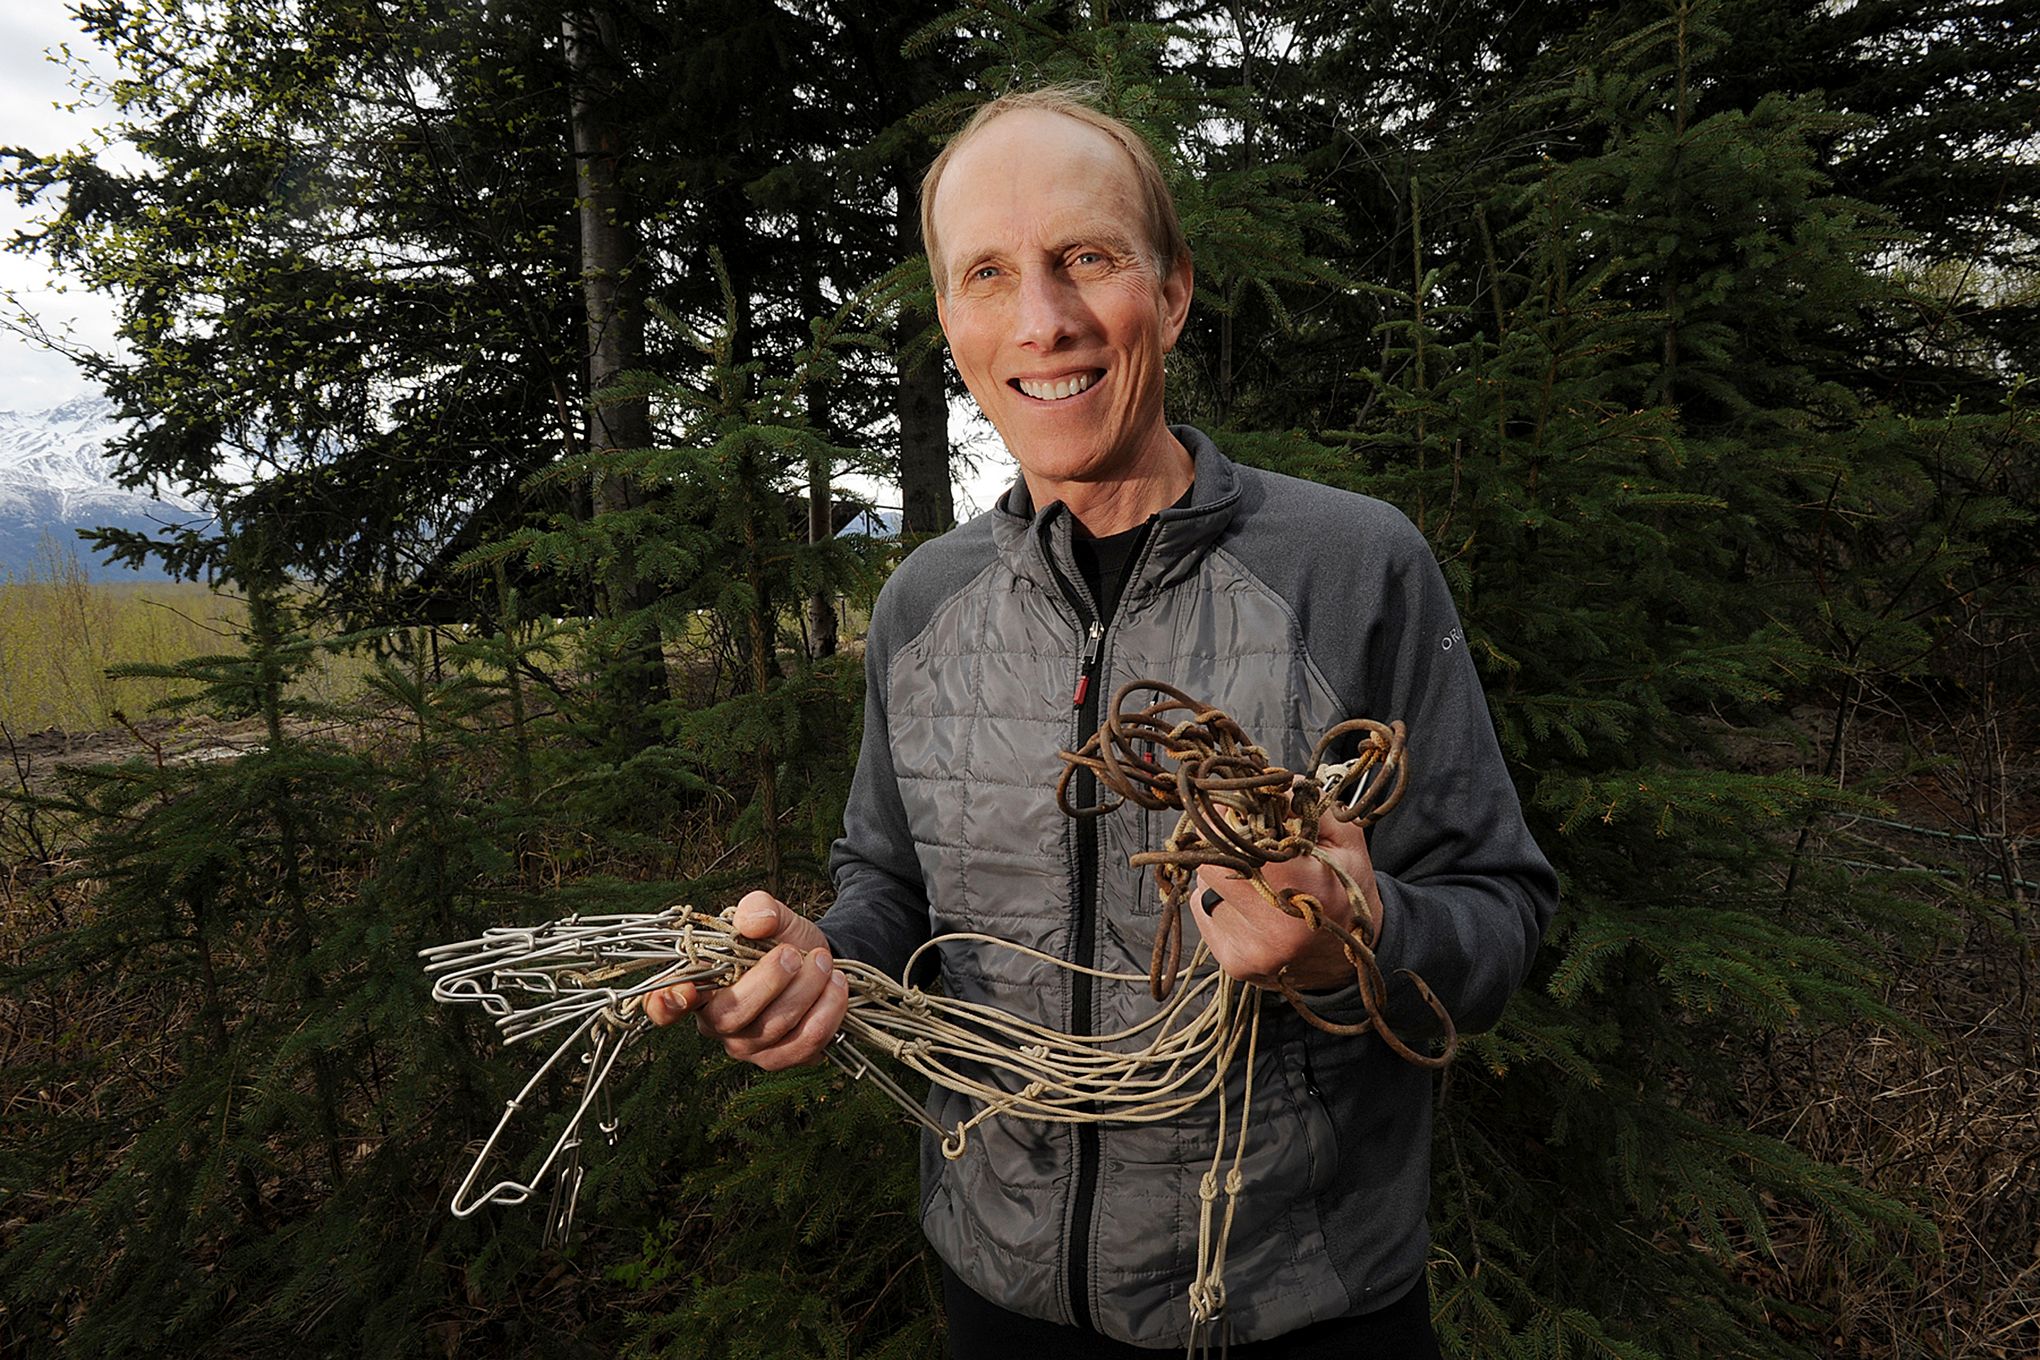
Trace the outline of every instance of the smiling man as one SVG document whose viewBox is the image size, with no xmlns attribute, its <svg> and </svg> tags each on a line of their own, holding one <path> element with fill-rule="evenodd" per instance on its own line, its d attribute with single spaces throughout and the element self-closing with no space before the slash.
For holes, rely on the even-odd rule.
<svg viewBox="0 0 2040 1360">
<path fill-rule="evenodd" d="M 842 1021 L 848 990 L 832 959 L 852 956 L 896 973 L 933 936 L 995 935 L 1088 969 L 1145 976 L 1161 904 L 1128 855 L 1157 846 L 1173 822 L 1134 810 L 1072 822 L 1055 807 L 1058 756 L 1095 730 L 1101 698 L 1132 677 L 1161 678 L 1228 711 L 1284 766 L 1303 768 L 1317 734 L 1353 715 L 1408 723 L 1413 773 L 1402 805 L 1367 837 L 1340 825 L 1325 845 L 1366 898 L 1397 1033 L 1419 1039 L 1436 1026 L 1409 975 L 1425 978 L 1464 1033 L 1490 1026 L 1523 976 L 1556 903 L 1556 880 L 1525 828 L 1445 584 L 1421 534 L 1385 503 L 1234 465 L 1203 432 L 1165 421 L 1163 363 L 1183 329 L 1193 294 L 1193 267 L 1160 168 L 1139 135 L 1064 90 L 1009 95 L 984 107 L 937 159 L 923 183 L 922 223 L 942 326 L 961 376 L 1020 464 L 1021 478 L 994 510 L 911 553 L 882 591 L 868 639 L 866 724 L 855 783 L 831 864 L 837 899 L 820 928 L 760 892 L 739 904 L 738 929 L 778 946 L 736 984 L 707 996 L 679 986 L 648 1003 L 661 1024 L 688 1012 L 733 1055 L 771 1069 L 815 1061 Z M 1212 1156 L 1216 1111 L 1202 1106 L 1170 1121 L 1064 1126 L 994 1119 L 953 1162 L 923 1143 L 923 1227 L 943 1264 L 952 1353 L 961 1360 L 1136 1355 L 1186 1344 L 1200 1211 L 1197 1186 Z M 1310 1028 L 1279 1002 L 1264 1013 L 1242 1195 L 1230 1239 L 1225 1320 L 1241 1358 L 1435 1356 L 1424 1277 L 1431 1081 L 1371 1036 L 1341 1037 Z M 1061 1031 L 1100 1035 L 1132 1028 L 1154 1011 L 1148 990 L 954 938 L 937 945 L 943 989 Z M 1365 1015 L 1338 947 L 1209 869 L 1191 922 L 1233 976 L 1315 989 L 1319 1014 L 1349 1022 Z M 1354 915 L 1328 869 L 1306 859 L 1270 873 Z M 970 1116 L 970 1098 L 938 1087 L 929 1108 L 943 1127 Z"/>
<path fill-rule="evenodd" d="M 1192 457 L 1163 420 L 1163 359 L 1181 333 L 1191 301 L 1193 269 L 1171 212 L 1159 234 L 1152 219 L 1158 206 L 1131 158 L 1140 142 L 1116 138 L 1098 125 L 1051 109 L 1021 107 L 983 124 L 977 135 L 960 137 L 933 169 L 922 215 L 942 326 L 961 377 L 1018 461 L 1035 505 L 1062 502 L 1093 537 L 1133 528 L 1178 497 L 1192 479 Z"/>
</svg>

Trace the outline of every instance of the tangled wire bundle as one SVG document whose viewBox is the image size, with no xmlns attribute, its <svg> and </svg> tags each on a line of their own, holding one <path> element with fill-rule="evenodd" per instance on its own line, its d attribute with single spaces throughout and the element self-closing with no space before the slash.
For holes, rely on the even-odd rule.
<svg viewBox="0 0 2040 1360">
<path fill-rule="evenodd" d="M 1258 989 L 1215 968 L 1201 939 L 1183 966 L 1181 910 L 1198 869 L 1208 864 L 1243 876 L 1274 907 L 1336 937 L 1351 964 L 1368 1019 L 1348 1026 L 1318 1016 L 1290 978 L 1277 976 L 1276 987 L 1309 1022 L 1334 1034 L 1374 1033 L 1405 1059 L 1429 1067 L 1448 1061 L 1454 1042 L 1450 1018 L 1420 978 L 1412 980 L 1445 1027 L 1445 1048 L 1437 1057 L 1410 1049 L 1385 1022 L 1386 986 L 1372 949 L 1380 929 L 1358 884 L 1315 844 L 1323 817 L 1370 826 L 1401 800 L 1407 772 L 1403 727 L 1358 719 L 1337 725 L 1319 741 L 1308 777 L 1272 765 L 1232 718 L 1158 681 L 1136 681 L 1118 691 L 1097 734 L 1077 752 L 1064 752 L 1057 804 L 1071 817 L 1103 816 L 1124 803 L 1181 813 L 1162 849 L 1133 855 L 1131 863 L 1152 868 L 1165 904 L 1148 975 L 1092 969 L 986 934 L 949 934 L 925 942 L 901 974 L 912 978 L 926 950 L 955 943 L 1015 951 L 1048 966 L 1149 988 L 1160 1005 L 1148 1019 L 1117 1034 L 1073 1035 L 1034 1024 L 990 1006 L 932 994 L 853 960 L 838 961 L 849 982 L 849 1010 L 825 1056 L 854 1078 L 868 1080 L 940 1139 L 945 1156 L 960 1157 L 976 1125 L 1004 1114 L 1046 1122 L 1143 1122 L 1173 1118 L 1216 1098 L 1213 1162 L 1203 1179 L 1196 1277 L 1189 1285 L 1194 1352 L 1223 1313 L 1225 1249 L 1239 1193 L 1261 1013 Z M 677 906 L 661 913 L 569 918 L 534 927 L 510 927 L 422 951 L 438 1002 L 481 1005 L 509 1044 L 565 1028 L 566 1036 L 505 1108 L 453 1197 L 452 1212 L 464 1217 L 488 1203 L 522 1204 L 550 1174 L 554 1182 L 546 1234 L 562 1239 L 570 1230 L 582 1180 L 580 1128 L 591 1113 L 610 1143 L 619 1135 L 604 1085 L 628 1044 L 649 1027 L 643 997 L 684 981 L 705 989 L 731 984 L 771 947 L 738 935 L 729 920 Z M 534 1173 L 479 1187 L 506 1131 L 575 1046 L 580 1073 L 578 1102 Z M 1322 859 L 1346 891 L 1357 932 L 1332 919 L 1315 896 L 1268 884 L 1264 868 L 1306 855 Z M 936 1124 L 918 1101 L 869 1058 L 875 1052 L 975 1100 L 977 1112 L 950 1128 Z M 1093 772 L 1111 800 L 1084 808 L 1070 804 L 1072 780 L 1079 769 Z M 1226 1074 L 1245 1047 L 1245 1090 L 1236 1126 L 1231 1129 Z M 1329 766 L 1322 758 L 1357 735 L 1355 757 Z M 1126 706 L 1142 692 L 1162 696 L 1144 709 Z M 1229 1136 L 1232 1166 L 1222 1177 Z"/>
<path fill-rule="evenodd" d="M 1230 716 L 1158 680 L 1136 680 L 1120 687 L 1097 731 L 1076 753 L 1061 752 L 1065 767 L 1055 792 L 1060 810 L 1074 818 L 1102 816 L 1129 802 L 1150 810 L 1175 809 L 1180 819 L 1161 850 L 1134 853 L 1129 863 L 1153 869 L 1164 906 L 1148 976 L 1154 998 L 1164 1000 L 1175 986 L 1182 952 L 1182 908 L 1201 866 L 1224 868 L 1247 880 L 1270 905 L 1337 939 L 1352 969 L 1367 1019 L 1347 1025 L 1319 1016 L 1285 971 L 1274 978 L 1279 991 L 1308 1023 L 1333 1034 L 1376 1033 L 1398 1056 L 1423 1067 L 1443 1067 L 1457 1046 L 1451 1017 L 1420 976 L 1406 973 L 1445 1030 L 1444 1048 L 1435 1056 L 1412 1049 L 1387 1025 L 1387 986 L 1372 951 L 1381 929 L 1359 884 L 1317 845 L 1323 818 L 1369 827 L 1396 807 L 1406 790 L 1408 767 L 1404 724 L 1353 718 L 1326 731 L 1313 749 L 1308 776 L 1275 765 Z M 1347 895 L 1358 933 L 1325 914 L 1325 904 L 1307 892 L 1269 885 L 1263 869 L 1304 856 L 1315 857 L 1332 872 Z M 1072 779 L 1079 770 L 1090 770 L 1112 800 L 1081 808 L 1071 803 Z M 1324 759 L 1349 738 L 1358 738 L 1357 755 L 1333 765 Z M 1143 693 L 1161 696 L 1146 707 L 1130 709 L 1130 701 Z M 1168 756 L 1171 767 L 1157 763 L 1156 751 Z"/>
</svg>

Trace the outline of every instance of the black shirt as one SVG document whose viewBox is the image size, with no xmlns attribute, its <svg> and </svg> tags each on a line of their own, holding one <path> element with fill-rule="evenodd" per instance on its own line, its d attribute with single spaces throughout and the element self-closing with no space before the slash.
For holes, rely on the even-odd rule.
<svg viewBox="0 0 2040 1360">
<path fill-rule="evenodd" d="M 1130 529 L 1102 537 L 1093 537 L 1073 518 L 1072 550 L 1077 567 L 1100 610 L 1100 622 L 1109 623 L 1114 617 L 1129 569 L 1158 518 L 1158 513 Z M 1193 490 L 1187 487 L 1170 509 L 1189 507 Z"/>
</svg>

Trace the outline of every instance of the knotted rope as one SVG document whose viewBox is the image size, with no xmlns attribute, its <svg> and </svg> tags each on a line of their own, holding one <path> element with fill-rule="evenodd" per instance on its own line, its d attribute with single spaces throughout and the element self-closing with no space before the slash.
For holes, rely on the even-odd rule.
<svg viewBox="0 0 2040 1360">
<path fill-rule="evenodd" d="M 935 937 L 916 950 L 901 977 L 913 977 L 927 949 L 962 944 L 1017 953 L 1048 966 L 1108 981 L 1147 985 L 1159 1006 L 1145 1021 L 1110 1034 L 1074 1035 L 1032 1023 L 992 1006 L 929 993 L 854 960 L 837 961 L 849 982 L 849 1009 L 825 1056 L 853 1078 L 869 1081 L 939 1139 L 945 1157 L 964 1156 L 971 1131 L 989 1118 L 1009 1116 L 1046 1122 L 1150 1122 L 1175 1118 L 1215 1096 L 1218 1122 L 1211 1167 L 1202 1180 L 1196 1276 L 1189 1284 L 1195 1353 L 1224 1313 L 1226 1248 L 1239 1196 L 1262 1008 L 1258 988 L 1216 969 L 1201 939 L 1183 967 L 1181 916 L 1198 868 L 1211 864 L 1242 876 L 1274 907 L 1336 938 L 1351 965 L 1367 1019 L 1347 1025 L 1320 1017 L 1285 972 L 1274 988 L 1312 1025 L 1340 1036 L 1373 1032 L 1399 1056 L 1428 1068 L 1448 1061 L 1456 1040 L 1449 1015 L 1421 979 L 1407 973 L 1444 1028 L 1445 1048 L 1437 1057 L 1413 1050 L 1386 1023 L 1387 989 L 1372 948 L 1381 931 L 1358 884 L 1315 844 L 1324 817 L 1370 826 L 1400 802 L 1408 775 L 1403 726 L 1360 719 L 1338 724 L 1318 742 L 1307 777 L 1273 765 L 1231 717 L 1157 681 L 1136 681 L 1117 692 L 1097 734 L 1077 752 L 1063 752 L 1057 805 L 1073 818 L 1102 816 L 1125 803 L 1180 812 L 1163 849 L 1132 855 L 1131 864 L 1152 869 L 1165 906 L 1147 975 L 1090 968 L 988 934 L 956 933 Z M 604 1085 L 626 1046 L 649 1027 L 642 998 L 681 982 L 708 989 L 733 983 L 772 947 L 737 935 L 730 920 L 678 906 L 659 913 L 573 917 L 534 927 L 509 927 L 421 951 L 437 1002 L 481 1005 L 509 1044 L 564 1028 L 567 1035 L 506 1106 L 452 1198 L 452 1211 L 463 1218 L 489 1203 L 525 1203 L 550 1174 L 555 1179 L 547 1238 L 564 1238 L 571 1226 L 582 1177 L 580 1128 L 590 1112 L 612 1145 L 619 1134 Z M 534 1173 L 477 1188 L 506 1131 L 546 1079 L 578 1044 L 579 1102 Z M 1340 924 L 1313 895 L 1268 884 L 1264 868 L 1306 855 L 1326 863 L 1346 893 L 1357 931 Z M 871 1059 L 875 1052 L 974 1100 L 975 1114 L 946 1127 Z M 1225 1076 L 1244 1045 L 1248 1063 L 1238 1124 L 1231 1130 Z M 1077 808 L 1069 800 L 1077 770 L 1091 770 L 1112 800 Z M 1358 736 L 1359 754 L 1339 764 L 1322 763 L 1341 741 Z M 1127 705 L 1140 692 L 1162 696 L 1144 709 Z"/>
<path fill-rule="evenodd" d="M 1153 948 L 1149 978 L 1154 999 L 1165 1000 L 1177 982 L 1185 902 L 1201 866 L 1224 868 L 1249 882 L 1266 902 L 1308 926 L 1334 936 L 1351 966 L 1367 1019 L 1347 1025 L 1316 1013 L 1285 969 L 1274 978 L 1276 988 L 1304 1020 L 1329 1033 L 1348 1036 L 1374 1032 L 1399 1056 L 1420 1066 L 1438 1068 L 1449 1062 L 1458 1039 L 1450 1016 L 1421 977 L 1405 972 L 1445 1030 L 1444 1049 L 1434 1057 L 1405 1044 L 1386 1021 L 1387 986 L 1372 949 L 1381 929 L 1359 884 L 1316 843 L 1323 818 L 1369 827 L 1397 806 L 1406 791 L 1408 768 L 1404 725 L 1356 718 L 1333 726 L 1316 742 L 1307 776 L 1276 766 L 1230 716 L 1160 681 L 1137 680 L 1120 687 L 1094 735 L 1075 753 L 1065 752 L 1056 794 L 1059 809 L 1073 818 L 1100 817 L 1126 804 L 1181 814 L 1162 849 L 1130 855 L 1131 865 L 1152 868 L 1164 906 Z M 1306 891 L 1269 885 L 1263 869 L 1303 856 L 1315 858 L 1331 871 L 1345 891 L 1357 933 L 1325 914 L 1325 904 Z M 1071 802 L 1073 776 L 1088 769 L 1111 798 L 1080 808 Z M 1358 737 L 1357 755 L 1334 765 L 1324 761 L 1343 741 Z M 1145 708 L 1128 707 L 1142 693 L 1161 696 Z"/>
</svg>

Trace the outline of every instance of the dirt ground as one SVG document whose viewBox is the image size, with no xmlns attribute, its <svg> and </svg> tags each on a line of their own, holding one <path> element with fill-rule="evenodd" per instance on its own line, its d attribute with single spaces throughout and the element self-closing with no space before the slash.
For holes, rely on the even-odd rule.
<svg viewBox="0 0 2040 1360">
<path fill-rule="evenodd" d="M 232 759 L 262 748 L 268 736 L 261 717 L 228 722 L 200 716 L 143 719 L 129 727 L 83 734 L 55 729 L 25 734 L 0 731 L 0 786 L 16 791 L 49 792 L 61 767 L 143 759 L 173 765 Z M 320 724 L 288 720 L 287 726 L 295 735 L 316 731 Z"/>
</svg>

